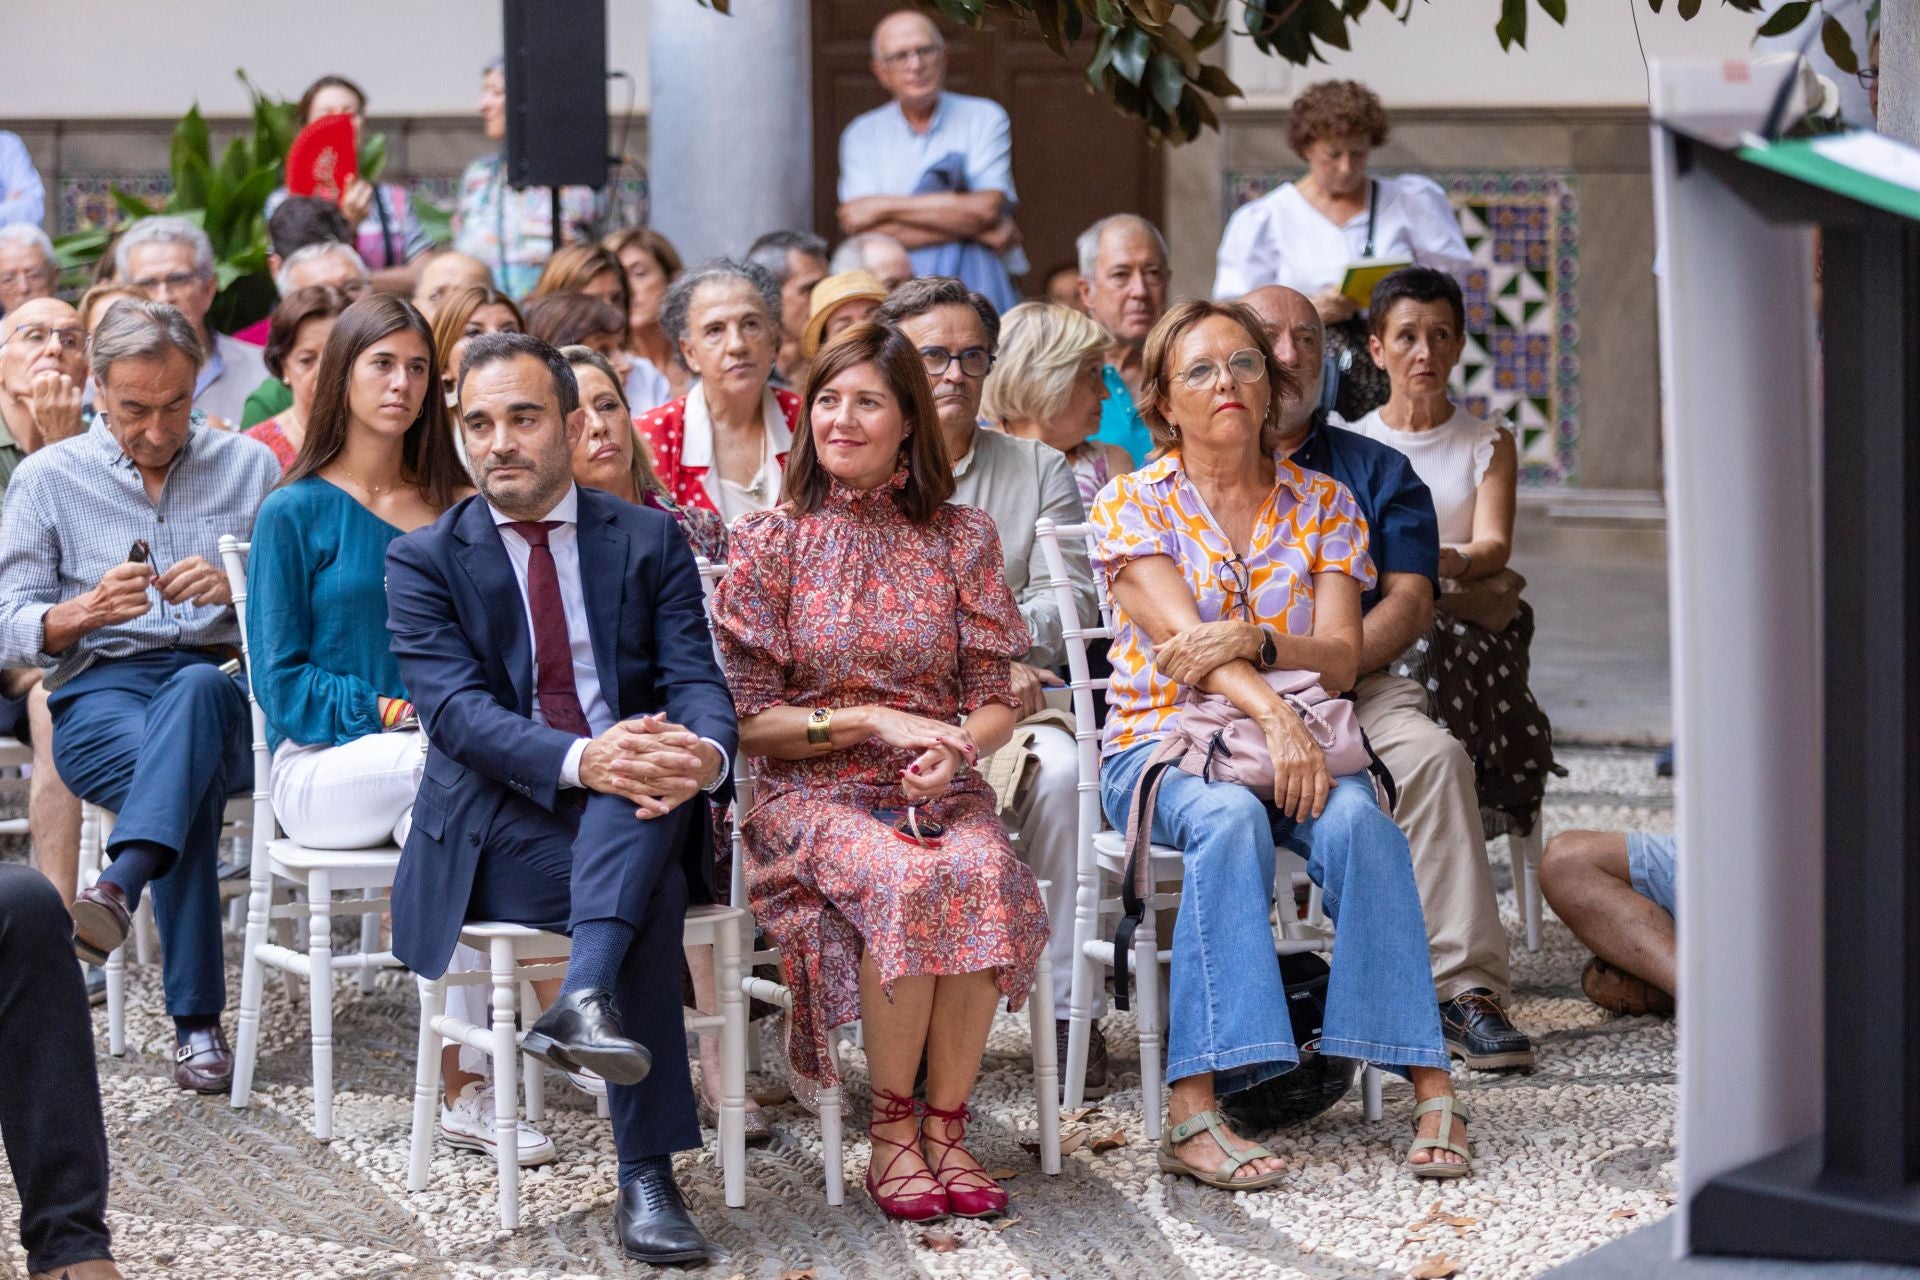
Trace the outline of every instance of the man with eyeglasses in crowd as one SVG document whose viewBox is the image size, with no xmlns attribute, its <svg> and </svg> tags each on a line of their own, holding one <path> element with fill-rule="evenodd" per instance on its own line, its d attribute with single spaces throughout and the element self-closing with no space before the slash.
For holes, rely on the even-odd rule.
<svg viewBox="0 0 1920 1280">
<path fill-rule="evenodd" d="M 1009 278 L 1028 270 L 1013 218 L 1016 200 L 1012 174 L 1010 121 L 1004 108 L 989 99 L 945 92 L 946 50 L 940 31 L 925 14 L 904 9 L 888 15 L 876 26 L 872 41 L 872 72 L 894 101 L 856 117 L 841 134 L 838 221 L 844 235 L 883 232 L 907 247 L 916 275 L 957 275 L 1002 312 L 1021 301 Z"/>
<path fill-rule="evenodd" d="M 356 302 L 371 290 L 372 274 L 354 247 L 336 240 L 320 240 L 294 249 L 275 266 L 274 279 L 279 298 L 287 298 L 302 288 L 331 285 Z M 292 391 L 286 382 L 270 373 L 248 395 L 238 424 L 242 431 L 292 407 Z"/>
<path fill-rule="evenodd" d="M 1056 725 L 1026 723 L 1046 708 L 1045 688 L 1062 684 L 1052 669 L 1066 662 L 1064 622 L 1055 603 L 1035 522 L 1044 516 L 1063 526 L 1087 519 L 1075 481 L 1062 453 L 1046 444 L 979 428 L 982 391 L 998 342 L 999 318 L 987 298 L 952 277 L 917 277 L 895 288 L 874 318 L 897 326 L 919 350 L 932 386 L 935 408 L 956 484 L 950 501 L 984 510 L 994 522 L 1002 547 L 1006 580 L 1032 636 L 1032 647 L 1010 670 L 1025 742 L 1038 764 L 1023 804 L 1003 815 L 1020 838 L 1023 854 L 1038 878 L 1049 883 L 1046 906 L 1054 926 L 1047 956 L 1062 1017 L 1057 1025 L 1056 1046 L 1064 1062 L 1067 1023 L 1064 1018 L 1073 965 L 1071 924 L 1077 887 L 1078 752 L 1073 734 Z M 1079 618 L 1096 618 L 1099 601 L 1083 546 L 1064 545 Z M 1087 1067 L 1090 1096 L 1102 1096 L 1107 1085 L 1105 1047 L 1097 1028 Z"/>
<path fill-rule="evenodd" d="M 9 314 L 29 300 L 53 296 L 58 273 L 53 245 L 41 227 L 31 223 L 15 223 L 0 227 L 0 314 Z"/>
<path fill-rule="evenodd" d="M 83 433 L 87 425 L 82 399 L 86 375 L 86 341 L 79 314 L 64 301 L 46 296 L 25 302 L 0 319 L 0 502 L 18 466 L 38 450 Z M 34 766 L 29 788 L 29 824 L 35 865 L 68 903 L 76 895 L 81 804 L 61 780 L 53 759 L 51 719 L 38 665 L 0 671 L 0 732 L 28 743 L 34 749 Z M 89 974 L 89 992 L 104 997 L 104 984 L 97 969 Z"/>
<path fill-rule="evenodd" d="M 177 307 L 193 328 L 206 359 L 197 372 L 193 390 L 193 407 L 221 421 L 215 425 L 230 428 L 242 421 L 247 398 L 268 375 L 260 349 L 235 338 L 212 332 L 206 320 L 217 290 L 212 245 L 202 228 L 183 218 L 158 216 L 137 220 L 120 239 L 115 250 L 118 277 L 153 301 Z"/>
</svg>

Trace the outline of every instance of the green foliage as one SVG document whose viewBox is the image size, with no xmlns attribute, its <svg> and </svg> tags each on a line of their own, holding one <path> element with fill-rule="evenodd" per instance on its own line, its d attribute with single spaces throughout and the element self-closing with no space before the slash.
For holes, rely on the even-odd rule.
<svg viewBox="0 0 1920 1280">
<path fill-rule="evenodd" d="M 207 321 L 216 331 L 231 332 L 266 316 L 277 298 L 268 269 L 269 244 L 263 207 L 269 195 L 284 183 L 285 159 L 297 131 L 294 122 L 297 103 L 268 96 L 240 69 L 236 74 L 251 96 L 251 131 L 235 137 L 215 161 L 209 128 L 196 103 L 174 128 L 169 153 L 172 192 L 164 204 L 157 207 L 114 186 L 109 193 L 120 215 L 129 220 L 162 213 L 186 218 L 203 227 L 212 243 L 218 291 Z M 108 227 L 75 232 L 55 242 L 60 265 L 72 283 L 83 283 L 112 235 Z M 384 134 L 363 135 L 358 164 L 361 177 L 377 182 L 388 155 Z M 429 234 L 439 243 L 451 237 L 446 213 L 421 200 L 415 206 Z"/>
</svg>

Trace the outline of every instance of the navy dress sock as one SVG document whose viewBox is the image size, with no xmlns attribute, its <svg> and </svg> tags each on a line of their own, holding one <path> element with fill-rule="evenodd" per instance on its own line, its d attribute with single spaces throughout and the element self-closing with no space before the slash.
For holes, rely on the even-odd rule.
<svg viewBox="0 0 1920 1280">
<path fill-rule="evenodd" d="M 145 888 L 167 862 L 170 853 L 162 847 L 152 843 L 135 841 L 122 846 L 114 856 L 111 864 L 100 873 L 100 881 L 115 884 L 123 893 L 130 913 L 138 908 Z"/>
<path fill-rule="evenodd" d="M 671 1158 L 668 1154 L 630 1159 L 621 1158 L 618 1163 L 617 1184 L 624 1187 L 646 1174 L 653 1172 L 664 1173 L 671 1182 L 673 1175 Z"/>
<path fill-rule="evenodd" d="M 583 989 L 611 990 L 636 932 L 633 926 L 616 919 L 599 919 L 580 923 L 573 931 L 571 952 L 561 995 L 566 996 Z"/>
</svg>

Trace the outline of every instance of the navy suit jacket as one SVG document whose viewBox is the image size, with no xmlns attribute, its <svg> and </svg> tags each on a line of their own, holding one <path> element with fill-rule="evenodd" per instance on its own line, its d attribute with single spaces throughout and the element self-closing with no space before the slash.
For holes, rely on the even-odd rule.
<svg viewBox="0 0 1920 1280">
<path fill-rule="evenodd" d="M 487 834 L 509 792 L 558 813 L 561 769 L 574 737 L 534 719 L 532 647 L 521 590 L 489 507 L 478 495 L 454 506 L 435 523 L 392 541 L 387 555 L 390 643 L 431 745 L 392 896 L 394 952 L 410 969 L 431 979 L 442 975 L 456 945 Z M 579 490 L 578 545 L 584 599 L 601 691 L 616 720 L 658 713 L 719 744 L 730 759 L 737 743 L 737 719 L 709 637 L 698 567 L 675 521 L 663 513 L 584 487 Z M 696 816 L 678 850 L 693 901 L 711 900 L 711 841 L 706 796 L 688 800 Z"/>
</svg>

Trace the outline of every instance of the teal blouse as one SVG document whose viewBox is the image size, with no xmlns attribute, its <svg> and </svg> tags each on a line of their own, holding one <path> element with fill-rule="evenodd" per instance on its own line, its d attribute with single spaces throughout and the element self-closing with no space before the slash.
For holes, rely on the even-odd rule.
<svg viewBox="0 0 1920 1280">
<path fill-rule="evenodd" d="M 248 639 L 254 692 L 267 722 L 272 749 L 289 740 L 302 745 L 336 746 L 381 730 L 378 698 L 408 696 L 388 642 L 385 567 L 387 547 L 402 531 L 375 516 L 345 491 L 315 475 L 273 491 L 260 506 L 254 529 L 248 567 Z"/>
</svg>

